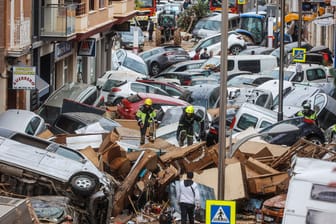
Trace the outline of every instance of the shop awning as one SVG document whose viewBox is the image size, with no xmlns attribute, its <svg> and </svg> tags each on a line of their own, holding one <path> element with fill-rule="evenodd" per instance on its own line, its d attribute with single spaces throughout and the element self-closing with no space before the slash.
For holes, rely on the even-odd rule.
<svg viewBox="0 0 336 224">
<path fill-rule="evenodd" d="M 36 80 L 35 78 L 36 85 L 36 89 L 38 90 L 38 94 L 40 98 L 41 97 L 49 93 L 49 84 L 40 77 L 41 76 L 36 75 Z"/>
</svg>

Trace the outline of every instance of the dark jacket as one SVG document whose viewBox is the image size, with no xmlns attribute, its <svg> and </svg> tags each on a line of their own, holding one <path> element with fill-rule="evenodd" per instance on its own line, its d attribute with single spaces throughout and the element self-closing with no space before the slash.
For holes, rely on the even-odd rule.
<svg viewBox="0 0 336 224">
<path fill-rule="evenodd" d="M 200 123 L 201 129 L 201 130 L 199 131 L 204 132 L 204 125 L 203 118 L 196 114 L 195 113 L 191 116 L 187 116 L 187 114 L 184 110 L 183 113 L 180 118 L 178 127 L 177 132 L 177 136 L 179 136 L 179 134 L 181 131 L 182 130 L 186 130 L 188 135 L 193 135 L 194 131 L 193 130 L 193 125 L 195 121 Z"/>
</svg>

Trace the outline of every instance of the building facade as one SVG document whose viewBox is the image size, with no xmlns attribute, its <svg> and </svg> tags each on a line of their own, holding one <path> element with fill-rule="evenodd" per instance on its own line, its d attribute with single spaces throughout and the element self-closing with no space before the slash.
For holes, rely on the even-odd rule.
<svg viewBox="0 0 336 224">
<path fill-rule="evenodd" d="M 39 105 L 49 94 L 67 82 L 76 82 L 81 81 L 94 84 L 98 77 L 111 68 L 111 60 L 113 41 L 113 37 L 115 33 L 114 27 L 123 23 L 134 17 L 136 13 L 134 0 L 6 0 L 0 0 L 0 8 L 3 12 L 0 17 L 0 112 L 13 108 L 35 110 Z M 35 89 L 28 90 L 24 89 L 15 89 L 13 85 L 13 71 L 14 67 L 34 67 L 36 76 L 35 83 Z"/>
</svg>

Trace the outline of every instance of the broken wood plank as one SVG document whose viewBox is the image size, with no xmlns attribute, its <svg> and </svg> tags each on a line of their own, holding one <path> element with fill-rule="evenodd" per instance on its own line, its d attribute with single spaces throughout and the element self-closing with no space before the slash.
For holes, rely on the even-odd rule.
<svg viewBox="0 0 336 224">
<path fill-rule="evenodd" d="M 245 199 L 249 197 L 248 192 L 247 194 L 246 177 L 244 166 L 239 162 L 231 164 L 228 164 L 225 169 L 225 190 L 224 197 L 225 195 L 225 200 L 234 200 Z"/>
<path fill-rule="evenodd" d="M 288 173 L 278 173 L 276 174 L 270 174 L 262 175 L 250 178 L 247 179 L 249 192 L 253 194 L 266 194 L 275 193 L 273 194 L 279 193 L 280 189 L 283 190 L 288 188 L 288 183 L 289 177 Z"/>
<path fill-rule="evenodd" d="M 253 170 L 260 174 L 275 174 L 280 172 L 267 165 L 262 163 L 255 159 L 251 157 L 244 163 L 251 168 Z"/>
</svg>

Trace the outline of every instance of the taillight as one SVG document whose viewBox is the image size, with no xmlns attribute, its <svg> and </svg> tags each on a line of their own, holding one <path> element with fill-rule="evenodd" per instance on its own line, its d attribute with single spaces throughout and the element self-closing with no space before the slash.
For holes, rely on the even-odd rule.
<svg viewBox="0 0 336 224">
<path fill-rule="evenodd" d="M 209 132 L 210 133 L 216 135 L 218 135 L 218 132 L 214 127 L 210 127 Z"/>
<path fill-rule="evenodd" d="M 111 89 L 111 92 L 117 92 L 121 91 L 121 89 L 116 87 L 115 87 Z"/>
<path fill-rule="evenodd" d="M 166 52 L 162 55 L 166 56 L 173 55 L 173 52 Z"/>
<path fill-rule="evenodd" d="M 232 130 L 234 126 L 236 121 L 236 117 L 234 115 L 234 119 L 233 117 L 232 121 L 230 125 L 230 129 Z"/>
<path fill-rule="evenodd" d="M 182 83 L 182 85 L 190 86 L 191 84 L 191 80 L 184 80 Z"/>
</svg>

